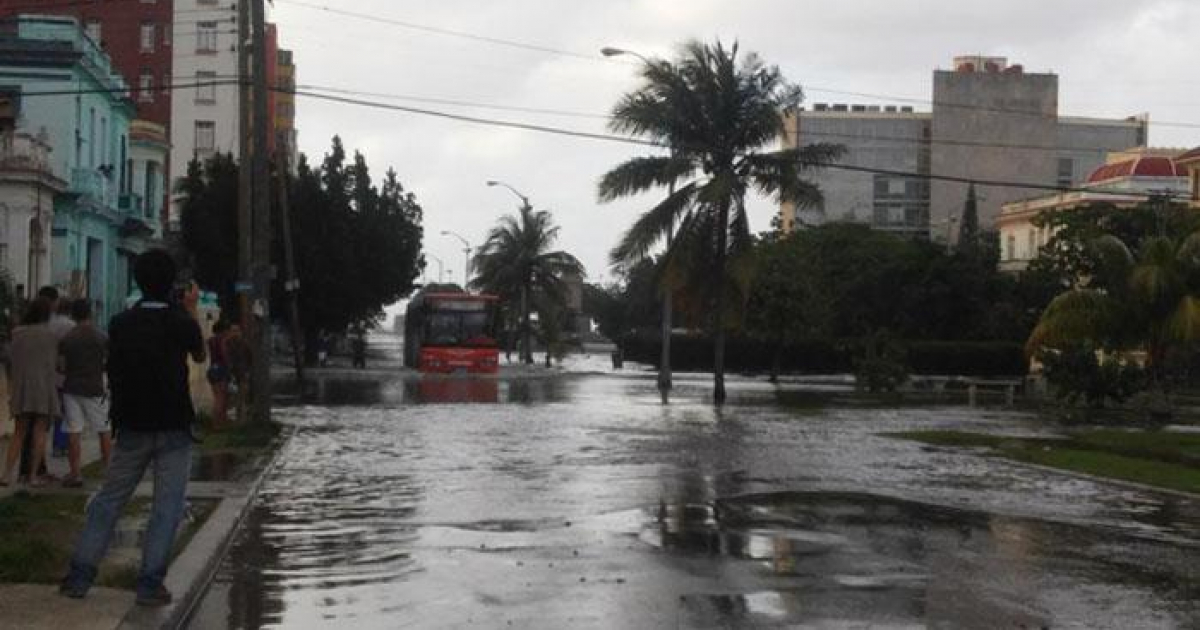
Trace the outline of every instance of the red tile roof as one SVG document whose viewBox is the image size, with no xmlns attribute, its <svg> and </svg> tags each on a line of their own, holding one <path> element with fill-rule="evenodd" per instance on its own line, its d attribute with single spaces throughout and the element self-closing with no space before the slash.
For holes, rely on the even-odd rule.
<svg viewBox="0 0 1200 630">
<path fill-rule="evenodd" d="M 1103 165 L 1092 172 L 1088 179 L 1088 183 L 1095 183 L 1125 177 L 1135 176 L 1144 177 L 1182 177 L 1187 175 L 1174 160 L 1164 157 L 1140 157 L 1134 159 Z"/>
<path fill-rule="evenodd" d="M 1175 160 L 1177 164 L 1183 164 L 1200 161 L 1200 147 L 1198 147 L 1186 152 Z"/>
</svg>

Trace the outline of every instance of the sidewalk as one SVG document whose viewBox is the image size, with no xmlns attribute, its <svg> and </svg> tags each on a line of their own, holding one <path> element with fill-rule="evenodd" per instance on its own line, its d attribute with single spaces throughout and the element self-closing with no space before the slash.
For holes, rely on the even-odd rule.
<svg viewBox="0 0 1200 630">
<path fill-rule="evenodd" d="M 135 606 L 133 591 L 93 586 L 85 600 L 73 600 L 59 596 L 56 584 L 0 584 L 0 629 L 55 630 L 62 628 L 93 628 L 106 630 L 174 627 L 183 618 L 191 604 L 202 592 L 253 497 L 262 478 L 273 464 L 275 455 L 268 453 L 265 463 L 250 481 L 190 481 L 188 488 L 188 501 L 213 501 L 216 507 L 195 532 L 188 544 L 171 563 L 165 585 L 176 597 L 170 606 L 148 609 Z M 88 495 L 99 488 L 100 479 L 90 479 L 82 489 L 68 489 L 54 483 L 38 489 L 29 489 L 22 485 L 0 489 L 0 501 L 18 492 L 27 492 L 32 495 Z M 99 460 L 98 440 L 93 436 L 84 440 L 83 460 L 85 464 Z M 47 465 L 52 473 L 60 476 L 67 471 L 66 458 L 50 458 Z M 135 492 L 135 497 L 152 497 L 152 483 L 147 475 Z M 0 440 L 0 449 L 7 448 L 7 437 Z M 140 561 L 140 545 L 136 546 L 136 559 Z"/>
</svg>

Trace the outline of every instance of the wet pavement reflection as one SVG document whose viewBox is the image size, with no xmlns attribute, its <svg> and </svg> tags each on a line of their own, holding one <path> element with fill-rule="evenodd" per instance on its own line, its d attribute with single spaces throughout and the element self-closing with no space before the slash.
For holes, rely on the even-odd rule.
<svg viewBox="0 0 1200 630">
<path fill-rule="evenodd" d="M 193 627 L 518 628 L 1003 627 L 1200 628 L 1200 505 L 1192 501 L 1098 484 L 955 450 L 937 449 L 879 436 L 887 431 L 958 428 L 1028 436 L 1050 431 L 1023 413 L 944 407 L 888 409 L 821 407 L 815 388 L 730 379 L 730 403 L 720 412 L 707 403 L 708 377 L 679 374 L 671 405 L 662 406 L 651 375 L 562 373 L 548 379 L 523 373 L 491 379 L 352 378 L 313 384 L 306 401 L 278 413 L 296 431 L 195 617 Z"/>
</svg>

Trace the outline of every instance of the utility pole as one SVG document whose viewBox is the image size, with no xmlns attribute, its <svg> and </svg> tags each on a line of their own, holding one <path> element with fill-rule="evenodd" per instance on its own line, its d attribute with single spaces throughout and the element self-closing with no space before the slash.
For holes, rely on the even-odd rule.
<svg viewBox="0 0 1200 630">
<path fill-rule="evenodd" d="M 268 135 L 271 131 L 268 115 L 267 57 L 264 0 L 252 0 L 251 26 L 252 30 L 253 110 L 253 154 L 252 158 L 253 212 L 253 264 L 252 277 L 254 286 L 252 312 L 256 320 L 255 359 L 252 363 L 251 386 L 253 415 L 256 421 L 267 421 L 270 417 L 271 390 L 270 375 L 272 346 L 269 303 L 272 274 L 271 263 L 270 179 L 268 163 Z"/>
<path fill-rule="evenodd" d="M 253 339 L 254 321 L 251 308 L 253 281 L 252 243 L 253 215 L 252 209 L 251 132 L 251 61 L 248 43 L 250 38 L 250 0 L 238 0 L 238 50 L 239 102 L 238 145 L 239 150 L 237 227 L 238 247 L 236 292 L 241 326 L 245 339 Z M 248 416 L 248 392 L 245 383 L 240 383 L 237 399 L 238 421 L 245 421 Z"/>
<path fill-rule="evenodd" d="M 294 363 L 297 381 L 303 385 L 304 379 L 303 334 L 299 312 L 299 281 L 295 271 L 294 248 L 289 204 L 288 183 L 289 165 L 288 161 L 289 147 L 277 145 L 276 169 L 279 184 L 278 193 L 280 217 L 280 228 L 282 237 L 285 272 L 285 291 L 287 295 L 291 327 Z"/>
</svg>

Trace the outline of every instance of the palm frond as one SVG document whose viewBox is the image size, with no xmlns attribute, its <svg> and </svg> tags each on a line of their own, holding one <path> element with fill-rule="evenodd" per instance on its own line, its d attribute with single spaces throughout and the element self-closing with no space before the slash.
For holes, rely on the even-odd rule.
<svg viewBox="0 0 1200 630">
<path fill-rule="evenodd" d="M 1073 289 L 1055 297 L 1046 308 L 1027 342 L 1026 349 L 1032 354 L 1045 345 L 1052 347 L 1083 340 L 1099 341 L 1109 338 L 1112 334 L 1117 308 L 1112 297 L 1102 291 L 1091 289 Z"/>
<path fill-rule="evenodd" d="M 686 159 L 672 156 L 641 157 L 628 160 L 609 171 L 602 177 L 598 187 L 598 194 L 600 202 L 609 202 L 619 198 L 641 193 L 655 187 L 664 186 L 689 176 L 694 170 L 694 165 Z"/>
<path fill-rule="evenodd" d="M 1166 330 L 1171 339 L 1185 343 L 1192 343 L 1200 340 L 1200 297 L 1188 295 L 1180 300 L 1167 322 Z"/>
<path fill-rule="evenodd" d="M 683 212 L 693 203 L 697 188 L 696 184 L 692 183 L 681 188 L 650 210 L 640 216 L 626 232 L 618 244 L 610 253 L 610 262 L 616 266 L 624 266 L 633 264 L 645 258 L 657 242 L 669 235 L 672 226 Z"/>
</svg>

